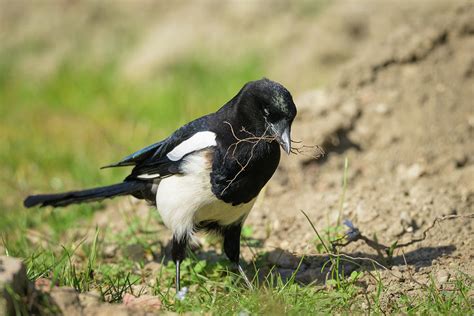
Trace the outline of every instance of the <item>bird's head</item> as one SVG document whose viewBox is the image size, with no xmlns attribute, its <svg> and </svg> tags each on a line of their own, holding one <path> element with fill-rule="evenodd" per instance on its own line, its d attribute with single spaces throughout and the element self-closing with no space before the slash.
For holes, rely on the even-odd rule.
<svg viewBox="0 0 474 316">
<path fill-rule="evenodd" d="M 251 121 L 254 126 L 257 127 L 257 131 L 264 132 L 268 135 L 275 137 L 278 142 L 285 151 L 289 154 L 291 150 L 291 125 L 296 115 L 297 111 L 292 97 L 290 93 L 285 87 L 278 83 L 265 78 L 260 80 L 249 82 L 243 87 L 238 96 L 239 107 L 243 110 L 248 121 Z"/>
</svg>

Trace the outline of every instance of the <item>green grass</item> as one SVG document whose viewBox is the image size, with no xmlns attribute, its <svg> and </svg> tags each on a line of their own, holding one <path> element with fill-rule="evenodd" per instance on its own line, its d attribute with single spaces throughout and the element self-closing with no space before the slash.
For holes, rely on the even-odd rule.
<svg viewBox="0 0 474 316">
<path fill-rule="evenodd" d="M 10 70 L 8 59 L 0 56 L 0 221 L 1 247 L 7 255 L 25 258 L 29 279 L 47 278 L 57 285 L 71 286 L 80 292 L 93 290 L 99 293 L 104 301 L 119 303 L 124 293 L 138 294 L 135 285 L 147 285 L 154 294 L 160 297 L 166 310 L 179 312 L 194 311 L 209 311 L 216 314 L 285 314 L 370 313 L 381 314 L 386 307 L 379 299 L 387 288 L 380 280 L 376 292 L 363 295 L 364 287 L 359 282 L 364 273 L 357 272 L 347 276 L 340 274 L 337 260 L 327 286 L 299 285 L 292 276 L 288 281 L 270 272 L 260 281 L 254 279 L 256 290 L 247 289 L 239 276 L 228 270 L 229 262 L 223 258 L 216 262 L 201 260 L 193 255 L 183 263 L 182 283 L 190 289 L 184 301 L 177 301 L 174 294 L 174 264 L 163 261 L 158 272 L 152 275 L 146 269 L 146 264 L 162 251 L 158 233 L 148 234 L 162 224 L 156 212 L 152 210 L 146 219 L 133 213 L 124 215 L 117 211 L 117 217 L 127 216 L 127 226 L 118 232 L 108 228 L 97 230 L 89 224 L 93 215 L 104 208 L 104 204 L 71 206 L 66 209 L 23 209 L 22 201 L 26 195 L 35 192 L 50 192 L 113 183 L 126 176 L 126 170 L 98 170 L 100 166 L 113 162 L 138 149 L 162 138 L 187 121 L 214 110 L 231 98 L 246 81 L 262 77 L 265 73 L 264 62 L 257 56 L 248 56 L 232 63 L 190 57 L 177 62 L 160 77 L 137 83 L 121 80 L 115 63 L 95 68 L 67 62 L 55 73 L 42 80 L 19 77 Z M 460 274 L 453 283 L 454 291 L 439 291 L 434 284 L 429 285 L 418 299 L 403 295 L 389 307 L 392 312 L 411 314 L 460 314 L 472 312 L 468 292 L 472 290 L 472 279 Z M 122 254 L 130 245 L 141 245 L 145 257 L 134 259 Z M 266 266 L 265 253 L 259 253 L 254 267 L 247 267 L 248 272 L 256 272 Z M 111 258 L 105 255 L 104 248 L 111 244 L 117 245 L 118 254 Z M 252 227 L 245 227 L 244 236 L 251 239 Z"/>
</svg>

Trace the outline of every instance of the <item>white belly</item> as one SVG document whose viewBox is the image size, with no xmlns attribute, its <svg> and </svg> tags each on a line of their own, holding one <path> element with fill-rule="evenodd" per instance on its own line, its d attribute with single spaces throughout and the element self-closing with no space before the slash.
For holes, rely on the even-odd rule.
<svg viewBox="0 0 474 316">
<path fill-rule="evenodd" d="M 222 225 L 228 225 L 246 217 L 250 211 L 255 201 L 255 199 L 245 204 L 234 206 L 217 199 L 211 190 L 210 175 L 211 166 L 206 158 L 206 151 L 199 152 L 201 153 L 192 154 L 185 158 L 183 170 L 184 175 L 175 175 L 161 180 L 158 186 L 156 196 L 156 205 L 165 225 L 170 229 L 177 238 L 182 237 L 188 234 L 192 234 L 195 224 L 205 221 L 214 221 Z"/>
</svg>

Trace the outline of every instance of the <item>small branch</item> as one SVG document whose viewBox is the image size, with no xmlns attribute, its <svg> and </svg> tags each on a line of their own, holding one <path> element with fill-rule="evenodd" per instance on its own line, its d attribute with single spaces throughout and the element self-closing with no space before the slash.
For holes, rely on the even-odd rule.
<svg viewBox="0 0 474 316">
<path fill-rule="evenodd" d="M 262 141 L 272 142 L 272 141 L 276 140 L 276 136 L 267 136 L 267 131 L 268 133 L 269 125 L 261 137 L 256 137 L 252 132 L 247 131 L 243 126 L 240 131 L 252 136 L 245 138 L 239 138 L 236 134 L 234 130 L 232 125 L 228 122 L 224 121 L 225 124 L 229 125 L 231 132 L 233 136 L 237 141 L 229 146 L 224 157 L 224 161 L 229 155 L 229 153 L 232 149 L 232 156 L 240 167 L 241 168 L 235 175 L 228 183 L 221 193 L 222 195 L 226 191 L 243 171 L 247 168 L 251 161 L 253 157 L 256 146 Z M 253 144 L 250 151 L 250 155 L 245 164 L 241 163 L 236 157 L 235 159 L 235 154 L 239 144 L 248 143 Z"/>
<path fill-rule="evenodd" d="M 221 193 L 222 194 L 228 189 L 237 178 L 249 165 L 253 157 L 255 149 L 261 141 L 272 142 L 278 139 L 276 135 L 268 135 L 268 132 L 271 126 L 267 121 L 267 127 L 261 136 L 257 136 L 253 133 L 249 131 L 243 126 L 239 131 L 248 135 L 248 137 L 242 138 L 238 136 L 230 122 L 224 120 L 224 124 L 228 125 L 233 136 L 236 141 L 229 146 L 224 156 L 223 161 L 225 161 L 230 156 L 232 156 L 241 169 L 237 173 L 228 183 Z M 308 156 L 313 159 L 317 159 L 325 154 L 324 150 L 319 145 L 310 146 L 301 144 L 301 141 L 297 141 L 291 140 L 291 153 L 305 155 L 303 156 Z M 245 163 L 243 163 L 236 158 L 235 155 L 238 149 L 239 145 L 244 144 L 242 143 L 252 144 L 249 157 Z M 316 149 L 316 153 L 308 155 L 307 152 Z M 294 143 L 299 144 L 298 146 L 293 146 Z"/>
<path fill-rule="evenodd" d="M 462 218 L 474 218 L 474 213 L 469 214 L 461 215 L 449 215 L 435 218 L 429 227 L 426 228 L 422 233 L 422 237 L 415 238 L 408 242 L 400 244 L 394 244 L 394 246 L 387 246 L 369 238 L 362 234 L 358 228 L 354 227 L 350 221 L 345 221 L 346 226 L 348 226 L 349 230 L 344 237 L 338 240 L 346 238 L 348 240 L 344 243 L 334 242 L 330 244 L 334 250 L 337 247 L 344 247 L 351 243 L 359 240 L 363 240 L 368 246 L 377 251 L 378 254 L 382 256 L 381 251 L 385 251 L 386 252 L 391 249 L 393 250 L 406 247 L 411 245 L 425 240 L 429 231 L 434 228 L 437 223 L 442 221 L 455 219 Z"/>
<path fill-rule="evenodd" d="M 302 155 L 312 159 L 316 160 L 324 156 L 326 153 L 322 147 L 318 145 L 308 145 L 302 144 L 302 141 L 298 141 L 292 140 L 291 141 L 292 144 L 290 153 L 297 155 Z M 298 144 L 297 146 L 293 146 L 293 144 Z"/>
<path fill-rule="evenodd" d="M 423 237 L 412 239 L 411 241 L 401 244 L 398 245 L 394 248 L 400 248 L 408 246 L 421 241 L 425 240 L 429 231 L 434 228 L 437 223 L 442 221 L 455 219 L 460 218 L 474 218 L 474 213 L 469 213 L 471 214 L 459 215 L 449 215 L 435 218 L 431 225 L 423 231 L 422 236 Z"/>
<path fill-rule="evenodd" d="M 371 263 L 376 266 L 385 270 L 390 274 L 399 280 L 404 278 L 395 274 L 383 264 L 374 259 L 365 257 L 355 257 L 345 254 L 339 253 L 337 247 L 343 247 L 355 241 L 362 240 L 370 247 L 376 250 L 380 257 L 384 258 L 381 251 L 392 250 L 398 248 L 402 248 L 415 243 L 420 242 L 426 239 L 428 231 L 435 227 L 436 223 L 439 222 L 460 218 L 474 218 L 474 213 L 462 215 L 451 215 L 435 218 L 430 226 L 423 231 L 422 237 L 414 239 L 409 242 L 397 245 L 396 243 L 391 247 L 386 246 L 368 238 L 362 234 L 358 228 L 353 226 L 351 222 L 346 220 L 344 224 L 350 228 L 349 232 L 342 238 L 348 238 L 348 241 L 344 243 L 332 242 L 331 245 L 331 251 L 324 241 L 307 214 L 302 209 L 301 211 L 308 221 L 310 225 L 326 251 L 327 252 L 320 255 L 328 256 L 331 265 L 328 274 L 338 265 L 335 259 L 342 258 L 361 267 L 362 266 L 355 261 L 366 261 Z M 426 287 L 426 285 L 416 280 L 409 271 L 411 280 L 423 287 Z M 406 266 L 408 266 L 405 256 L 402 250 L 402 255 Z M 377 281 L 377 278 L 369 271 L 366 272 Z"/>
</svg>

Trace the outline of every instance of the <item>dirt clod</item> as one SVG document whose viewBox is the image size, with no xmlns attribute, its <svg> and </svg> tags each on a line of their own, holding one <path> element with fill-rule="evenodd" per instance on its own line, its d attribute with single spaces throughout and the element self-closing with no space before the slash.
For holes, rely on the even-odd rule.
<svg viewBox="0 0 474 316">
<path fill-rule="evenodd" d="M 15 313 L 15 305 L 18 304 L 16 296 L 25 297 L 27 293 L 28 285 L 25 266 L 20 259 L 4 256 L 0 256 L 0 314 L 5 315 L 10 315 Z"/>
</svg>

